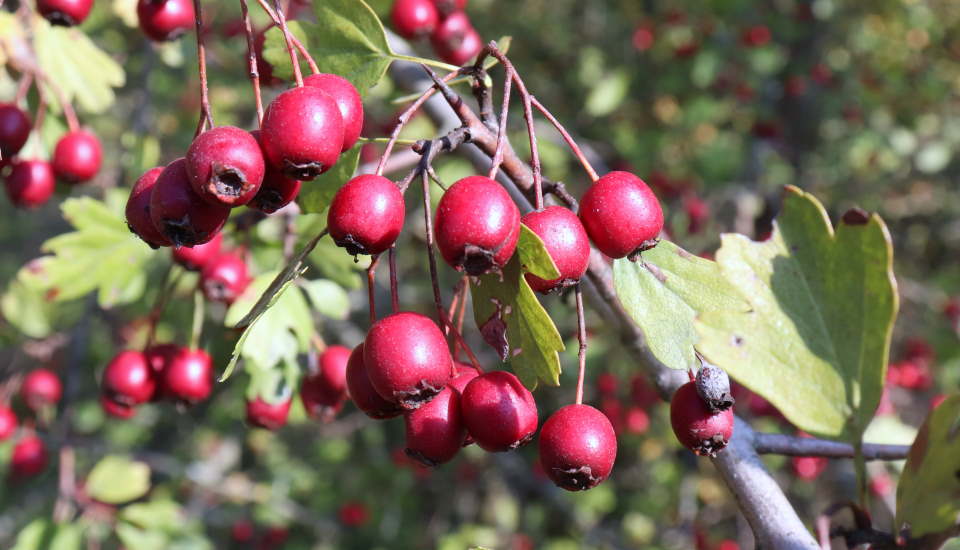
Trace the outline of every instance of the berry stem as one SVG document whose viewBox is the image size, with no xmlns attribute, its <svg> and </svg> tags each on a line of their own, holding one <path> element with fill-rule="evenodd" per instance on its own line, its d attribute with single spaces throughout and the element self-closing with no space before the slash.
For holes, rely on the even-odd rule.
<svg viewBox="0 0 960 550">
<path fill-rule="evenodd" d="M 290 57 L 295 80 L 299 88 L 303 86 L 303 79 L 296 50 L 293 44 L 292 35 L 289 30 L 280 0 L 274 0 L 275 10 L 279 25 L 284 35 L 287 50 Z"/>
<path fill-rule="evenodd" d="M 323 339 L 321 335 L 315 331 L 311 333 L 311 342 L 314 347 L 318 353 L 323 353 L 327 349 L 327 345 Z"/>
<path fill-rule="evenodd" d="M 579 344 L 578 357 L 579 370 L 576 393 L 575 403 L 579 405 L 582 404 L 585 372 L 587 341 L 583 301 L 581 285 L 578 283 L 575 288 L 576 306 L 578 326 L 578 340 Z"/>
<path fill-rule="evenodd" d="M 172 276 L 174 269 L 174 265 L 172 262 L 165 271 L 161 279 L 160 290 L 157 295 L 153 306 L 148 317 L 148 331 L 146 343 L 144 347 L 145 350 L 152 346 L 155 340 L 157 326 L 168 301 L 173 291 L 176 287 L 183 272 L 179 271 L 175 277 Z"/>
<path fill-rule="evenodd" d="M 390 287 L 392 312 L 395 313 L 399 312 L 398 282 L 396 260 L 396 244 L 394 243 L 389 250 L 389 265 Z"/>
<path fill-rule="evenodd" d="M 205 303 L 202 292 L 199 287 L 194 292 L 194 305 L 190 343 L 190 349 L 194 350 L 199 348 L 199 343 L 203 326 L 204 311 Z"/>
<path fill-rule="evenodd" d="M 214 126 L 210 107 L 207 74 L 205 45 L 203 35 L 202 8 L 200 0 L 193 0 L 195 15 L 195 26 L 197 45 L 198 67 L 200 82 L 200 94 L 201 106 L 200 119 L 195 134 L 195 138 L 206 129 Z"/>
<path fill-rule="evenodd" d="M 28 72 L 23 74 L 18 85 L 17 91 L 15 96 L 14 103 L 18 105 L 23 101 L 29 91 L 30 87 L 33 82 L 33 74 Z"/>
<path fill-rule="evenodd" d="M 256 57 L 254 33 L 252 23 L 249 14 L 249 10 L 247 0 L 240 0 L 242 14 L 247 45 L 249 78 L 250 78 L 255 100 L 258 124 L 262 123 L 263 115 L 263 107 L 262 94 L 260 84 L 260 78 L 257 65 Z"/>
<path fill-rule="evenodd" d="M 531 97 L 531 102 L 551 123 L 559 132 L 578 160 L 591 179 L 594 183 L 599 177 L 576 142 L 563 126 L 535 97 Z"/>
<path fill-rule="evenodd" d="M 74 132 L 80 129 L 78 118 L 74 109 L 63 90 L 55 81 L 42 72 L 38 72 L 38 80 L 41 80 L 53 93 L 63 112 L 68 125 L 69 131 Z M 42 90 L 38 85 L 38 93 Z"/>
<path fill-rule="evenodd" d="M 504 146 L 508 115 L 509 102 L 512 89 L 513 75 L 512 67 L 505 65 L 506 74 L 504 80 L 504 85 L 501 112 L 497 134 L 496 148 L 488 175 L 489 179 L 495 179 L 500 166 L 503 161 L 503 150 Z"/>
<path fill-rule="evenodd" d="M 318 74 L 320 71 L 315 61 L 301 41 L 294 34 L 290 33 L 289 37 L 297 51 L 305 58 L 313 74 Z M 266 0 L 258 0 L 258 2 L 271 19 L 276 26 L 280 27 L 280 20 L 276 12 L 266 2 Z"/>
<path fill-rule="evenodd" d="M 375 272 L 380 258 L 380 254 L 376 254 L 371 257 L 371 262 L 366 271 L 367 273 L 368 294 L 369 312 L 370 324 L 372 325 L 376 321 L 375 290 Z"/>
</svg>

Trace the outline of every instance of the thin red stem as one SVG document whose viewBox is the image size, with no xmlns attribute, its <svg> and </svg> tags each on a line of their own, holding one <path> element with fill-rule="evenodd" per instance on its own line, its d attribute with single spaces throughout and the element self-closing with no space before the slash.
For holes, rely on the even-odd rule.
<svg viewBox="0 0 960 550">
<path fill-rule="evenodd" d="M 396 246 L 394 243 L 389 250 L 389 269 L 392 312 L 395 313 L 399 312 L 398 282 L 396 260 Z"/>
<path fill-rule="evenodd" d="M 315 61 L 301 41 L 293 34 L 291 32 L 290 37 L 294 46 L 297 50 L 306 60 L 313 74 L 316 74 L 320 72 L 318 67 Z M 258 2 L 274 23 L 279 27 L 280 25 L 280 21 L 276 12 L 266 2 L 266 0 L 258 0 Z"/>
<path fill-rule="evenodd" d="M 203 132 L 207 127 L 213 128 L 212 115 L 210 109 L 205 50 L 202 25 L 202 8 L 200 0 L 193 0 L 195 15 L 195 28 L 197 44 L 198 65 L 198 69 L 200 81 L 200 94 L 201 106 L 200 119 L 194 136 L 196 136 Z"/>
<path fill-rule="evenodd" d="M 509 102 L 512 89 L 513 75 L 512 67 L 505 66 L 506 73 L 504 81 L 504 87 L 500 117 L 495 152 L 488 175 L 489 179 L 495 179 L 500 166 L 503 161 L 503 152 L 507 123 Z"/>
<path fill-rule="evenodd" d="M 579 369 L 575 401 L 577 405 L 582 404 L 585 372 L 587 341 L 584 310 L 581 286 L 578 282 L 575 289 L 577 317 L 578 323 L 578 340 L 579 344 L 578 357 L 578 361 Z"/>
<path fill-rule="evenodd" d="M 33 78 L 32 74 L 28 72 L 23 75 L 19 82 L 15 98 L 14 103 L 19 105 L 26 96 L 32 83 L 33 83 Z"/>
<path fill-rule="evenodd" d="M 563 126 L 535 97 L 531 97 L 532 105 L 539 110 L 558 131 L 561 135 L 578 160 L 581 165 L 588 174 L 592 181 L 596 181 L 599 177 L 576 142 Z"/>
<path fill-rule="evenodd" d="M 381 256 L 378 254 L 371 257 L 371 262 L 367 270 L 368 295 L 370 323 L 371 325 L 377 320 L 375 301 L 375 272 Z"/>
<path fill-rule="evenodd" d="M 170 278 L 173 271 L 173 264 L 171 264 L 165 272 L 162 278 L 159 292 L 152 307 L 148 317 L 148 331 L 146 343 L 144 347 L 145 351 L 155 343 L 156 330 L 160 319 L 171 294 L 176 287 L 182 272 L 178 273 L 177 277 Z"/>
<path fill-rule="evenodd" d="M 285 39 L 287 50 L 290 57 L 295 80 L 299 87 L 303 87 L 303 79 L 296 50 L 293 44 L 293 39 L 288 27 L 280 0 L 274 0 L 275 9 L 277 18 Z"/>
<path fill-rule="evenodd" d="M 260 78 L 257 63 L 255 47 L 255 40 L 253 28 L 249 13 L 247 0 L 240 0 L 242 15 L 244 22 L 244 29 L 246 37 L 248 57 L 248 69 L 255 100 L 258 124 L 262 123 L 263 115 L 263 107 L 262 94 L 260 84 Z"/>
</svg>

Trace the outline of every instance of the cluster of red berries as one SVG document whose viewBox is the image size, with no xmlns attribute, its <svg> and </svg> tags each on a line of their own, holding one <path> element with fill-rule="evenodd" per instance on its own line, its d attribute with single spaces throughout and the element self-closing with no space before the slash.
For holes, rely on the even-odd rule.
<svg viewBox="0 0 960 550">
<path fill-rule="evenodd" d="M 480 35 L 475 29 L 465 11 L 467 0 L 395 0 L 391 12 L 391 19 L 395 30 L 403 37 L 412 40 L 428 37 L 435 53 L 444 61 L 456 65 L 464 65 L 478 54 L 483 47 L 483 41 Z"/>
<path fill-rule="evenodd" d="M 186 404 L 193 404 L 208 398 L 213 389 L 213 364 L 210 356 L 203 349 L 192 349 L 169 343 L 151 345 L 145 351 L 123 350 L 113 358 L 103 372 L 101 386 L 101 404 L 106 412 L 118 418 L 128 419 L 135 415 L 136 407 L 144 403 L 167 399 Z"/>
<path fill-rule="evenodd" d="M 45 368 L 41 368 L 32 371 L 25 376 L 21 382 L 19 395 L 24 406 L 38 418 L 48 417 L 63 395 L 62 383 L 55 373 Z M 49 461 L 48 451 L 44 442 L 35 432 L 31 420 L 22 432 L 13 449 L 10 461 L 10 477 L 14 480 L 32 477 L 43 472 Z M 8 440 L 16 434 L 19 422 L 15 412 L 8 404 L 0 404 L 0 441 Z"/>
</svg>

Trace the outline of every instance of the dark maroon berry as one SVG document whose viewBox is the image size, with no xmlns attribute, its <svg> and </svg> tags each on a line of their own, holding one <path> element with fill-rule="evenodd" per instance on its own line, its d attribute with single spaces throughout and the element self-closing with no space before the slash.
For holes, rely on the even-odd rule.
<svg viewBox="0 0 960 550">
<path fill-rule="evenodd" d="M 678 440 L 686 447 L 698 455 L 713 457 L 727 445 L 733 433 L 734 419 L 732 407 L 714 414 L 698 394 L 694 382 L 690 381 L 678 389 L 671 400 L 671 425 Z"/>
<path fill-rule="evenodd" d="M 529 273 L 525 275 L 528 283 L 537 292 L 546 293 L 576 284 L 587 270 L 590 254 L 590 245 L 588 236 L 578 217 L 569 209 L 559 206 L 550 206 L 542 210 L 529 213 L 522 217 L 522 223 L 539 236 L 543 241 L 547 251 L 560 272 L 560 277 L 548 281 Z"/>
<path fill-rule="evenodd" d="M 31 409 L 35 411 L 57 404 L 62 396 L 62 383 L 55 373 L 48 369 L 40 368 L 32 371 L 23 379 L 20 390 L 21 397 L 26 405 Z"/>
<path fill-rule="evenodd" d="M 644 181 L 629 172 L 613 171 L 599 178 L 584 195 L 580 203 L 579 216 L 591 240 L 601 252 L 612 258 L 629 257 L 634 260 L 639 253 L 656 245 L 664 222 L 663 213 L 659 201 Z"/>
<path fill-rule="evenodd" d="M 347 151 L 356 143 L 360 135 L 363 125 L 364 114 L 362 100 L 359 93 L 349 80 L 335 74 L 319 73 L 304 78 L 305 85 L 319 88 L 332 97 L 337 104 L 341 115 L 344 127 L 344 136 L 341 151 Z"/>
<path fill-rule="evenodd" d="M 276 403 L 270 403 L 259 397 L 253 400 L 248 400 L 246 406 L 246 420 L 249 425 L 272 430 L 278 429 L 286 424 L 292 401 L 289 396 L 282 400 Z"/>
<path fill-rule="evenodd" d="M 351 254 L 379 254 L 387 250 L 395 242 L 403 227 L 405 212 L 403 197 L 397 186 L 390 180 L 382 176 L 368 174 L 355 177 L 346 183 L 335 195 L 328 211 L 328 226 L 330 234 L 337 245 L 343 247 Z"/>
<path fill-rule="evenodd" d="M 268 166 L 260 190 L 248 206 L 268 214 L 274 213 L 296 199 L 301 189 L 301 181 L 288 177 L 280 171 Z"/>
<path fill-rule="evenodd" d="M 451 377 L 453 362 L 444 335 L 432 320 L 420 314 L 411 312 L 401 312 L 380 319 L 370 328 L 364 346 L 364 362 L 371 383 L 378 393 L 387 400 L 395 402 L 406 410 L 413 410 L 428 402 L 441 391 Z"/>
<path fill-rule="evenodd" d="M 100 403 L 104 412 L 113 417 L 121 419 L 129 419 L 136 415 L 136 407 L 115 401 L 107 395 L 100 395 Z"/>
<path fill-rule="evenodd" d="M 186 269 L 193 271 L 200 271 L 215 258 L 219 255 L 221 248 L 223 238 L 222 233 L 217 233 L 215 237 L 206 243 L 191 247 L 187 246 L 182 246 L 172 250 L 172 257 L 174 261 Z"/>
<path fill-rule="evenodd" d="M 395 31 L 406 39 L 416 39 L 430 35 L 436 27 L 439 21 L 439 15 L 435 6 L 431 0 L 396 0 L 392 6 L 391 15 L 391 20 Z"/>
<path fill-rule="evenodd" d="M 6 405 L 0 405 L 0 442 L 7 440 L 15 433 L 18 425 L 18 420 L 12 409 Z"/>
<path fill-rule="evenodd" d="M 130 406 L 134 406 L 151 400 L 154 395 L 156 388 L 155 374 L 143 353 L 133 350 L 125 350 L 116 355 L 107 366 L 103 374 L 102 383 L 102 392 L 114 402 Z"/>
<path fill-rule="evenodd" d="M 154 226 L 171 242 L 176 246 L 194 246 L 208 242 L 222 229 L 231 211 L 228 207 L 210 204 L 202 200 L 192 189 L 186 170 L 186 161 L 181 157 L 169 164 L 158 177 L 153 187 L 150 200 L 150 213 Z"/>
<path fill-rule="evenodd" d="M 309 416 L 328 422 L 340 411 L 347 397 L 347 389 L 346 372 L 351 350 L 343 346 L 329 346 L 317 358 L 317 370 L 304 378 L 301 385 L 300 394 L 303 405 Z"/>
<path fill-rule="evenodd" d="M 128 199 L 126 207 L 126 217 L 128 229 L 153 248 L 158 248 L 164 246 L 171 246 L 171 242 L 154 226 L 150 213 L 150 201 L 153 189 L 158 177 L 163 171 L 163 167 L 156 167 L 143 174 L 136 182 Z"/>
<path fill-rule="evenodd" d="M 91 180 L 100 170 L 102 159 L 102 149 L 98 138 L 91 132 L 84 130 L 79 130 L 65 134 L 56 145 L 52 161 L 53 168 L 56 176 L 67 182 L 74 183 L 81 183 Z"/>
<path fill-rule="evenodd" d="M 226 303 L 231 303 L 244 292 L 250 281 L 245 260 L 235 252 L 223 252 L 212 259 L 205 265 L 201 273 L 201 283 L 204 295 L 208 300 Z"/>
<path fill-rule="evenodd" d="M 475 276 L 502 269 L 513 255 L 520 234 L 520 212 L 506 191 L 494 180 L 481 176 L 471 176 L 455 182 L 444 194 L 437 207 L 435 227 L 437 245 L 447 263 L 456 269 Z"/>
<path fill-rule="evenodd" d="M 560 409 L 547 419 L 541 430 L 539 441 L 540 462 L 545 472 L 557 486 L 570 491 L 586 490 L 595 487 L 609 476 L 615 461 L 617 450 L 616 434 L 608 418 L 600 411 L 588 405 L 572 404 Z"/>
<path fill-rule="evenodd" d="M 73 26 L 81 24 L 88 16 L 93 5 L 93 0 L 37 0 L 37 11 L 53 25 Z"/>
<path fill-rule="evenodd" d="M 397 404 L 386 400 L 375 390 L 370 380 L 364 360 L 363 344 L 361 343 L 352 351 L 347 364 L 346 379 L 348 394 L 356 406 L 368 416 L 375 419 L 385 419 L 399 416 L 404 411 Z"/>
<path fill-rule="evenodd" d="M 170 360 L 163 373 L 162 382 L 162 388 L 165 393 L 175 399 L 188 403 L 195 403 L 207 398 L 212 391 L 213 379 L 213 367 L 211 357 L 204 350 L 198 349 L 181 348 Z"/>
<path fill-rule="evenodd" d="M 483 47 L 483 41 L 479 34 L 472 25 L 466 13 L 459 11 L 451 14 L 442 21 L 431 35 L 431 43 L 438 56 L 446 62 L 456 65 L 464 65 L 479 53 Z"/>
<path fill-rule="evenodd" d="M 195 26 L 195 14 L 192 0 L 138 0 L 137 11 L 140 28 L 152 41 L 166 41 L 173 40 L 181 36 Z"/>
<path fill-rule="evenodd" d="M 405 454 L 428 466 L 436 466 L 452 459 L 464 444 L 466 433 L 461 415 L 460 394 L 447 386 L 429 402 L 405 415 L 406 441 Z"/>
<path fill-rule="evenodd" d="M 35 435 L 30 434 L 24 437 L 14 446 L 10 461 L 10 475 L 14 478 L 32 477 L 43 472 L 48 463 L 48 454 L 45 445 L 42 440 Z"/>
<path fill-rule="evenodd" d="M 330 95 L 316 87 L 302 86 L 285 91 L 274 99 L 267 108 L 261 127 L 261 139 L 264 155 L 270 165 L 292 178 L 303 180 L 311 180 L 325 172 L 336 163 L 343 145 L 344 123 L 336 102 Z"/>
<path fill-rule="evenodd" d="M 501 452 L 515 449 L 529 442 L 535 433 L 538 425 L 538 417 L 536 403 L 533 396 L 512 373 L 504 371 L 495 371 L 482 374 L 471 381 L 463 392 L 461 403 L 465 425 L 469 434 L 480 447 L 491 452 Z"/>
<path fill-rule="evenodd" d="M 0 157 L 6 161 L 15 156 L 22 148 L 29 137 L 32 125 L 29 116 L 16 105 L 9 103 L 0 103 Z"/>
<path fill-rule="evenodd" d="M 193 190 L 202 198 L 212 204 L 234 207 L 248 203 L 259 191 L 265 172 L 263 154 L 257 139 L 248 132 L 232 126 L 222 126 L 204 132 L 194 139 L 186 155 L 186 168 Z"/>
<path fill-rule="evenodd" d="M 15 206 L 23 208 L 36 208 L 46 203 L 52 195 L 55 189 L 55 181 L 53 169 L 47 161 L 41 160 L 15 160 L 12 164 L 12 168 L 5 181 L 5 188 L 9 199 Z"/>
</svg>

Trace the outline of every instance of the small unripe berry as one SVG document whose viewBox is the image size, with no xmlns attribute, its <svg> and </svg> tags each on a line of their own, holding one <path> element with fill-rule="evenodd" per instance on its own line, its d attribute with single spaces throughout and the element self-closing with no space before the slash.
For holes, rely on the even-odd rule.
<svg viewBox="0 0 960 550">
<path fill-rule="evenodd" d="M 86 19 L 90 12 L 93 5 L 93 0 L 37 0 L 37 9 L 42 16 L 55 25 L 72 26 L 79 25 Z"/>
<path fill-rule="evenodd" d="M 149 38 L 155 41 L 167 41 L 176 39 L 195 26 L 195 14 L 192 0 L 138 0 L 137 11 L 140 28 Z"/>
<path fill-rule="evenodd" d="M 5 181 L 5 188 L 10 201 L 16 206 L 23 208 L 36 208 L 46 203 L 52 195 L 55 189 L 55 181 L 53 169 L 47 161 L 37 159 L 35 160 L 17 160 L 13 162 L 12 168 Z"/>
<path fill-rule="evenodd" d="M 328 211 L 328 225 L 331 236 L 338 246 L 344 247 L 351 254 L 379 254 L 387 250 L 395 242 L 403 227 L 405 213 L 403 197 L 397 186 L 390 180 L 382 176 L 366 174 L 355 177 L 346 183 L 335 195 Z"/>
<path fill-rule="evenodd" d="M 406 455 L 428 466 L 436 466 L 452 459 L 464 444 L 466 433 L 462 419 L 459 393 L 447 386 L 429 402 L 410 412 L 405 415 L 406 441 Z"/>
<path fill-rule="evenodd" d="M 136 407 L 115 401 L 109 395 L 100 395 L 100 403 L 104 412 L 113 417 L 120 419 L 129 419 L 136 415 Z"/>
<path fill-rule="evenodd" d="M 540 462 L 545 472 L 557 486 L 570 491 L 586 490 L 596 486 L 608 477 L 615 461 L 617 449 L 616 434 L 608 418 L 598 410 L 588 405 L 572 404 L 559 409 L 544 424 L 540 433 L 539 444 Z"/>
<path fill-rule="evenodd" d="M 48 463 L 48 454 L 45 445 L 41 439 L 35 435 L 29 435 L 24 437 L 14 446 L 10 461 L 10 472 L 12 477 L 17 478 L 32 477 L 43 472 Z"/>
<path fill-rule="evenodd" d="M 546 293 L 576 284 L 587 270 L 590 254 L 589 238 L 578 217 L 569 209 L 559 206 L 550 206 L 542 210 L 528 213 L 522 219 L 522 223 L 540 237 L 560 273 L 560 277 L 552 280 L 546 280 L 529 273 L 525 275 L 527 281 L 536 292 Z"/>
<path fill-rule="evenodd" d="M 662 209 L 655 195 L 641 179 L 629 172 L 613 171 L 599 178 L 584 195 L 580 204 L 579 216 L 591 240 L 601 252 L 614 259 L 628 257 L 635 259 L 639 253 L 656 245 L 664 221 Z"/>
<path fill-rule="evenodd" d="M 219 255 L 221 248 L 223 237 L 222 233 L 217 233 L 215 237 L 206 243 L 194 246 L 183 246 L 172 249 L 172 257 L 174 261 L 186 269 L 193 271 L 200 271 L 215 258 Z"/>
<path fill-rule="evenodd" d="M 159 175 L 151 193 L 150 204 L 150 213 L 154 226 L 171 242 L 177 246 L 194 246 L 208 242 L 222 229 L 230 213 L 230 208 L 205 202 L 193 191 L 186 170 L 185 158 L 179 158 L 168 165 Z"/>
<path fill-rule="evenodd" d="M 186 168 L 193 190 L 203 199 L 212 204 L 234 207 L 248 203 L 257 194 L 263 181 L 265 170 L 265 165 L 260 145 L 255 137 L 245 130 L 230 126 L 222 126 L 204 132 L 195 138 L 186 153 Z"/>
<path fill-rule="evenodd" d="M 465 388 L 461 402 L 461 406 L 466 427 L 471 437 L 482 448 L 491 452 L 501 452 L 515 449 L 529 442 L 535 434 L 538 423 L 538 416 L 536 403 L 532 394 L 513 374 L 505 371 L 494 371 L 485 373 L 473 379 Z"/>
<path fill-rule="evenodd" d="M 347 363 L 346 380 L 349 396 L 356 406 L 368 416 L 375 419 L 385 419 L 399 416 L 404 411 L 397 404 L 386 400 L 376 391 L 370 380 L 364 360 L 364 344 L 360 343 L 352 352 Z"/>
<path fill-rule="evenodd" d="M 91 131 L 79 130 L 66 134 L 57 142 L 52 161 L 54 172 L 61 180 L 72 183 L 82 183 L 93 179 L 100 170 L 102 159 L 102 149 L 99 140 Z"/>
<path fill-rule="evenodd" d="M 150 213 L 150 201 L 153 189 L 159 176 L 163 172 L 163 167 L 156 167 L 142 174 L 133 187 L 127 202 L 125 211 L 127 223 L 129 230 L 154 249 L 164 246 L 171 246 L 171 242 L 154 226 Z"/>
<path fill-rule="evenodd" d="M 276 403 L 270 403 L 258 397 L 256 399 L 247 401 L 246 408 L 246 420 L 249 425 L 272 430 L 278 429 L 286 424 L 292 401 L 290 396 Z"/>
<path fill-rule="evenodd" d="M 305 409 L 310 416 L 325 421 L 330 421 L 340 411 L 347 396 L 346 370 L 351 353 L 350 349 L 343 346 L 329 346 L 318 357 L 317 371 L 309 374 L 303 379 L 300 391 L 300 395 Z"/>
<path fill-rule="evenodd" d="M 10 438 L 16 431 L 18 424 L 18 420 L 12 409 L 6 405 L 0 405 L 0 441 L 4 441 Z"/>
<path fill-rule="evenodd" d="M 174 398 L 187 403 L 195 403 L 207 398 L 212 391 L 213 379 L 213 370 L 212 359 L 204 350 L 198 349 L 181 348 L 170 360 L 163 373 L 162 383 L 164 392 Z"/>
<path fill-rule="evenodd" d="M 2 162 L 8 161 L 20 151 L 28 139 L 32 126 L 29 116 L 15 104 L 9 103 L 0 103 L 0 156 L 3 160 Z"/>
<path fill-rule="evenodd" d="M 732 407 L 714 414 L 698 394 L 694 382 L 689 382 L 678 388 L 671 401 L 671 425 L 679 442 L 698 455 L 713 457 L 727 445 L 733 433 L 734 421 Z"/>
<path fill-rule="evenodd" d="M 61 381 L 51 370 L 40 368 L 32 371 L 23 379 L 20 390 L 21 397 L 26 405 L 34 411 L 57 404 L 61 398 L 63 390 Z"/>
<path fill-rule="evenodd" d="M 223 252 L 209 261 L 204 267 L 201 273 L 201 283 L 204 295 L 208 300 L 226 303 L 231 303 L 244 292 L 250 281 L 246 264 L 243 258 L 235 252 Z"/>
<path fill-rule="evenodd" d="M 439 15 L 435 6 L 430 0 L 396 0 L 392 6 L 391 15 L 391 20 L 395 31 L 408 40 L 424 37 L 433 32 L 439 22 Z"/>
<path fill-rule="evenodd" d="M 128 406 L 134 406 L 151 400 L 156 390 L 155 374 L 143 353 L 133 350 L 125 350 L 116 355 L 107 366 L 103 374 L 102 385 L 103 393 L 113 401 Z"/>
<path fill-rule="evenodd" d="M 344 136 L 341 151 L 347 151 L 357 142 L 363 127 L 364 114 L 362 100 L 359 93 L 349 80 L 335 74 L 320 73 L 311 75 L 303 79 L 304 85 L 316 87 L 329 94 L 337 104 L 344 124 Z"/>
<path fill-rule="evenodd" d="M 310 86 L 302 86 L 285 91 L 275 98 L 266 109 L 261 127 L 261 142 L 265 158 L 273 167 L 280 170 L 289 177 L 301 180 L 311 180 L 325 172 L 335 164 L 341 151 L 344 135 L 344 123 L 336 102 L 330 95 L 318 88 Z"/>
</svg>

